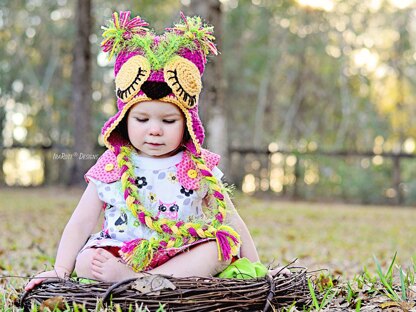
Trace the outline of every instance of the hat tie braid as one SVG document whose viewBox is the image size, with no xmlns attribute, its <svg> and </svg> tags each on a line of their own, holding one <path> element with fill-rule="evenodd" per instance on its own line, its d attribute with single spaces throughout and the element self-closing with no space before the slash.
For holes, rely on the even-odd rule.
<svg viewBox="0 0 416 312">
<path fill-rule="evenodd" d="M 227 260 L 238 253 L 240 242 L 239 235 L 229 226 L 223 224 L 226 216 L 226 206 L 219 181 L 214 177 L 202 158 L 192 156 L 192 158 L 208 186 L 208 195 L 215 197 L 216 206 L 211 209 L 214 215 L 213 221 L 205 222 L 202 220 L 199 222 L 190 222 L 178 221 L 165 218 L 159 218 L 155 216 L 142 205 L 139 198 L 138 188 L 135 183 L 134 174 L 134 168 L 131 159 L 132 148 L 128 146 L 122 146 L 117 157 L 118 164 L 121 169 L 122 174 L 121 178 L 122 190 L 128 208 L 141 224 L 155 231 L 158 235 L 149 240 L 143 239 L 136 239 L 125 243 L 120 252 L 123 258 L 136 272 L 144 270 L 151 263 L 154 253 L 159 249 L 177 248 L 200 239 L 211 238 L 215 238 L 217 243 L 218 255 L 219 260 Z"/>
<path fill-rule="evenodd" d="M 237 255 L 241 243 L 239 234 L 231 227 L 223 224 L 226 218 L 226 210 L 225 197 L 222 192 L 223 187 L 221 182 L 213 175 L 211 170 L 206 165 L 202 157 L 197 157 L 193 155 L 191 157 L 204 179 L 208 186 L 208 194 L 212 196 L 215 199 L 216 205 L 212 210 L 215 218 L 210 222 L 215 229 L 214 232 L 216 238 L 218 255 L 218 260 L 228 260 L 233 256 Z"/>
</svg>

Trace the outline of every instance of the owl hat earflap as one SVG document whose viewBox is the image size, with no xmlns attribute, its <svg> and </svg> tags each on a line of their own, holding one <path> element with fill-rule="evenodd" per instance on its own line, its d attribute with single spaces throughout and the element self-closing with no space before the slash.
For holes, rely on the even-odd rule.
<svg viewBox="0 0 416 312">
<path fill-rule="evenodd" d="M 156 232 L 157 236 L 149 240 L 139 238 L 125 243 L 119 252 L 122 257 L 135 271 L 147 270 L 157 252 L 164 249 L 177 248 L 199 241 L 216 240 L 219 260 L 227 260 L 237 255 L 241 244 L 239 235 L 233 228 L 225 224 L 227 207 L 226 206 L 223 185 L 213 174 L 204 157 L 202 146 L 204 139 L 204 130 L 198 114 L 199 96 L 202 88 L 201 77 L 204 71 L 208 53 L 217 54 L 217 50 L 214 44 L 213 27 L 203 24 L 200 17 L 186 17 L 181 13 L 182 21 L 159 36 L 155 34 L 147 28 L 148 24 L 138 16 L 130 19 L 130 12 L 113 13 L 113 18 L 104 29 L 102 47 L 104 52 L 108 52 L 110 57 L 117 55 L 114 67 L 118 112 L 106 122 L 102 130 L 105 146 L 117 156 L 117 161 L 121 176 L 122 191 L 127 207 L 140 223 Z M 203 220 L 192 221 L 179 221 L 156 216 L 142 205 L 134 177 L 134 168 L 130 160 L 132 149 L 120 126 L 130 108 L 137 103 L 156 100 L 177 105 L 184 115 L 190 138 L 185 144 L 187 151 L 183 154 L 188 156 L 195 169 L 187 171 L 190 178 L 201 177 L 201 182 L 208 186 L 208 194 L 211 198 L 210 214 Z"/>
</svg>

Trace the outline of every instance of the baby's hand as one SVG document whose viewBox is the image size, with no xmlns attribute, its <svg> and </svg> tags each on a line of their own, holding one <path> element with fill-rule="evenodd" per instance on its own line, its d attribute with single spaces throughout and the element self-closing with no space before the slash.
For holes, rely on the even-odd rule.
<svg viewBox="0 0 416 312">
<path fill-rule="evenodd" d="M 291 273 L 289 269 L 281 267 L 279 267 L 269 270 L 269 275 L 274 276 L 277 274 L 287 276 L 289 276 Z"/>
<path fill-rule="evenodd" d="M 25 291 L 29 291 L 33 289 L 33 288 L 49 278 L 65 278 L 69 276 L 69 272 L 65 269 L 57 267 L 53 270 L 43 272 L 37 275 L 29 281 L 29 282 L 25 287 Z"/>
</svg>

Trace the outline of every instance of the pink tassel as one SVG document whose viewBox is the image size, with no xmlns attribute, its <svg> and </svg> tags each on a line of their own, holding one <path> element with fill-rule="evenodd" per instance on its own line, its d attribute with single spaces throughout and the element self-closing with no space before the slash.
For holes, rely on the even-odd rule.
<svg viewBox="0 0 416 312">
<path fill-rule="evenodd" d="M 120 11 L 120 17 L 119 15 L 120 24 L 120 28 L 126 28 L 126 27 L 128 23 L 128 21 L 130 17 L 131 12 L 129 11 Z"/>
<path fill-rule="evenodd" d="M 230 240 L 235 244 L 239 243 L 238 239 L 226 231 L 218 230 L 216 233 L 216 238 L 218 246 L 221 252 L 222 257 L 224 260 L 228 260 L 232 257 L 231 250 L 231 244 Z"/>
<path fill-rule="evenodd" d="M 188 22 L 186 18 L 186 17 L 182 11 L 181 10 L 180 15 L 181 17 L 185 23 L 188 27 L 189 28 Z"/>
<path fill-rule="evenodd" d="M 111 51 L 114 44 L 114 40 L 110 40 L 106 41 L 103 45 L 101 45 L 103 52 L 107 52 Z M 120 152 L 116 150 L 116 155 L 120 154 L 118 153 Z"/>
<path fill-rule="evenodd" d="M 120 249 L 122 253 L 130 255 L 137 246 L 142 240 L 143 239 L 136 239 L 134 240 L 123 243 L 125 244 Z"/>
</svg>

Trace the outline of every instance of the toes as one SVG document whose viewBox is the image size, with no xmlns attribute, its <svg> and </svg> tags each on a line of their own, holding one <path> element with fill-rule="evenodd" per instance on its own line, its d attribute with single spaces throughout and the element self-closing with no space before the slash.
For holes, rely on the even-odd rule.
<svg viewBox="0 0 416 312">
<path fill-rule="evenodd" d="M 94 253 L 92 257 L 92 260 L 95 260 L 101 262 L 106 262 L 108 260 L 107 257 L 104 256 L 103 253 L 104 250 L 101 249 L 97 249 Z"/>
<path fill-rule="evenodd" d="M 92 258 L 102 262 L 105 262 L 115 257 L 111 254 L 111 253 L 104 249 L 100 248 L 97 248 Z"/>
<path fill-rule="evenodd" d="M 91 263 L 92 264 L 92 268 L 96 267 L 97 268 L 102 268 L 103 266 L 103 262 L 96 259 L 93 259 Z"/>
</svg>

